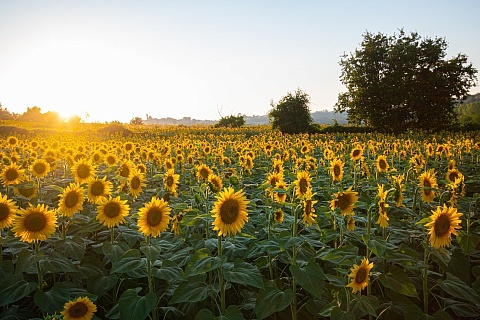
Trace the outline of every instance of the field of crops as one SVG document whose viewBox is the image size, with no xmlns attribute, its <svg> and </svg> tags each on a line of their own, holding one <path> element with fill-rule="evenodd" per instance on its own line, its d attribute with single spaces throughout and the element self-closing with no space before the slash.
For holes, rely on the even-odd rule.
<svg viewBox="0 0 480 320">
<path fill-rule="evenodd" d="M 397 136 L 377 134 L 282 135 L 265 127 L 251 127 L 239 129 L 216 129 L 208 127 L 139 127 L 129 136 L 99 134 L 93 130 L 55 134 L 47 132 L 24 135 L 11 134 L 0 137 L 0 319 L 287 319 L 459 319 L 480 317 L 480 133 L 411 133 Z"/>
</svg>

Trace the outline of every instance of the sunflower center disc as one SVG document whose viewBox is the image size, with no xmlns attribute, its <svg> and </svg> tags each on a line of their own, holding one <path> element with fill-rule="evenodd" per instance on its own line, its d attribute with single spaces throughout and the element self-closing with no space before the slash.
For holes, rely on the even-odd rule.
<svg viewBox="0 0 480 320">
<path fill-rule="evenodd" d="M 66 207 L 71 208 L 77 205 L 79 200 L 78 194 L 75 192 L 69 192 L 66 197 L 65 202 Z"/>
<path fill-rule="evenodd" d="M 104 189 L 103 183 L 96 181 L 98 182 L 93 183 L 91 189 L 91 191 L 92 195 L 97 196 L 103 195 Z"/>
<path fill-rule="evenodd" d="M 136 177 L 133 177 L 131 181 L 131 185 L 133 189 L 137 189 L 139 188 L 141 183 L 139 178 L 135 176 Z"/>
<path fill-rule="evenodd" d="M 46 170 L 46 168 L 44 164 L 42 163 L 37 163 L 34 167 L 33 169 L 36 173 L 41 174 L 43 174 Z"/>
<path fill-rule="evenodd" d="M 117 217 L 120 213 L 120 207 L 118 203 L 109 203 L 105 206 L 104 210 L 104 214 L 109 218 L 113 218 Z"/>
<path fill-rule="evenodd" d="M 308 187 L 307 180 L 305 179 L 301 179 L 299 183 L 299 187 L 301 194 L 303 194 L 307 192 L 307 185 Z"/>
<path fill-rule="evenodd" d="M 367 275 L 367 271 L 364 268 L 360 268 L 357 272 L 355 276 L 355 281 L 358 285 L 359 284 L 363 283 L 366 279 Z"/>
<path fill-rule="evenodd" d="M 222 221 L 226 224 L 230 224 L 234 223 L 237 219 L 238 213 L 239 210 L 237 201 L 232 199 L 229 199 L 225 201 L 221 207 L 220 212 L 221 217 Z"/>
<path fill-rule="evenodd" d="M 387 166 L 386 161 L 382 159 L 379 161 L 379 166 L 382 170 L 386 170 Z"/>
<path fill-rule="evenodd" d="M 77 172 L 78 176 L 82 179 L 88 178 L 90 174 L 90 170 L 88 166 L 83 164 L 78 166 Z"/>
<path fill-rule="evenodd" d="M 0 203 L 0 221 L 2 221 L 9 217 L 10 214 L 10 210 L 8 206 L 4 203 Z"/>
<path fill-rule="evenodd" d="M 8 169 L 5 174 L 6 177 L 8 181 L 13 181 L 17 179 L 19 175 L 17 170 L 15 169 Z"/>
<path fill-rule="evenodd" d="M 85 304 L 81 302 L 78 302 L 71 306 L 68 312 L 70 317 L 75 318 L 81 318 L 88 312 L 88 308 Z"/>
<path fill-rule="evenodd" d="M 447 234 L 450 229 L 450 220 L 447 215 L 441 214 L 437 219 L 434 226 L 434 230 L 437 237 L 441 237 Z"/>
<path fill-rule="evenodd" d="M 341 171 L 339 166 L 337 165 L 334 166 L 334 171 L 333 169 L 335 177 L 341 176 L 340 175 Z"/>
<path fill-rule="evenodd" d="M 172 187 L 174 183 L 174 180 L 172 176 L 168 176 L 167 179 L 166 183 L 168 187 Z"/>
<path fill-rule="evenodd" d="M 46 218 L 43 213 L 39 212 L 33 212 L 26 217 L 24 221 L 24 225 L 26 230 L 30 232 L 38 232 L 42 230 L 46 227 L 47 222 Z"/>
<path fill-rule="evenodd" d="M 151 208 L 153 209 L 150 209 L 147 215 L 147 224 L 150 226 L 157 226 L 162 220 L 162 212 L 156 208 Z"/>
</svg>

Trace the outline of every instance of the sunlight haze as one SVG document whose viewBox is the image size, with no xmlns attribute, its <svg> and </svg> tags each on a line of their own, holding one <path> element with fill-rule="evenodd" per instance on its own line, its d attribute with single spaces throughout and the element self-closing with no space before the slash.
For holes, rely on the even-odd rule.
<svg viewBox="0 0 480 320">
<path fill-rule="evenodd" d="M 270 109 L 270 100 L 277 101 L 288 92 L 301 88 L 311 96 L 311 111 L 332 110 L 339 93 L 347 90 L 340 82 L 340 57 L 357 49 L 365 31 L 390 35 L 402 28 L 407 32 L 416 31 L 423 37 L 444 37 L 449 45 L 447 59 L 460 52 L 465 54 L 476 69 L 480 69 L 480 44 L 478 40 L 480 1 L 470 1 L 198 1 L 27 1 L 0 1 L 0 103 L 11 112 L 24 113 L 28 107 L 39 106 L 43 112 L 56 111 L 63 117 L 77 115 L 87 122 L 116 120 L 128 123 L 133 117 L 176 118 L 188 117 L 204 120 L 213 120 L 230 115 L 266 115 Z M 480 91 L 478 86 L 470 91 L 475 94 Z"/>
</svg>

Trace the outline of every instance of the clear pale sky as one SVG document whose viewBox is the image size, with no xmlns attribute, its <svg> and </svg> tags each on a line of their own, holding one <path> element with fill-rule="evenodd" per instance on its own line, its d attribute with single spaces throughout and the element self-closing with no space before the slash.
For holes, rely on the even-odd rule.
<svg viewBox="0 0 480 320">
<path fill-rule="evenodd" d="M 444 37 L 448 43 L 447 59 L 461 52 L 466 54 L 476 69 L 480 69 L 480 0 L 445 1 L 441 0 L 373 1 L 346 0 L 342 1 L 220 0 L 130 1 L 72 0 L 0 0 L 0 103 L 11 112 L 24 113 L 28 107 L 39 106 L 43 112 L 54 111 L 65 117 L 76 114 L 86 121 L 114 121 L 128 122 L 134 117 L 186 117 L 215 120 L 228 115 L 265 115 L 270 109 L 270 100 L 277 101 L 288 92 L 301 88 L 311 96 L 311 111 L 332 110 L 338 95 L 346 89 L 340 82 L 340 56 L 358 48 L 365 31 L 390 35 L 402 28 L 407 32 L 416 31 L 423 37 Z M 480 91 L 478 86 L 470 91 L 475 94 Z"/>
</svg>

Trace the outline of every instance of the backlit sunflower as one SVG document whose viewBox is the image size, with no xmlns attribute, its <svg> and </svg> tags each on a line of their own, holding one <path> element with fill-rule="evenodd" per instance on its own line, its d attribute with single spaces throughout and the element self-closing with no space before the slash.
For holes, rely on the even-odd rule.
<svg viewBox="0 0 480 320">
<path fill-rule="evenodd" d="M 354 294 L 361 291 L 368 285 L 369 279 L 369 273 L 373 266 L 373 262 L 370 264 L 368 258 L 363 258 L 360 266 L 356 264 L 351 268 L 351 272 L 349 275 L 350 278 L 352 278 L 351 282 L 346 286 L 352 288 L 352 291 Z"/>
<path fill-rule="evenodd" d="M 209 180 L 208 179 L 208 176 L 213 172 L 209 167 L 204 164 L 200 164 L 196 169 L 197 170 L 196 175 L 196 176 L 198 180 L 202 179 L 205 181 Z"/>
<path fill-rule="evenodd" d="M 455 180 L 459 178 L 462 178 L 463 176 L 460 171 L 454 168 L 450 169 L 449 169 L 446 174 L 446 180 L 450 183 L 455 183 Z"/>
<path fill-rule="evenodd" d="M 6 141 L 9 146 L 9 147 L 13 147 L 17 145 L 18 144 L 18 140 L 17 138 L 13 136 L 9 136 Z"/>
<path fill-rule="evenodd" d="M 95 178 L 96 173 L 96 169 L 92 166 L 88 160 L 84 159 L 81 159 L 74 163 L 74 164 L 71 169 L 71 170 L 76 182 L 80 184 L 85 183 L 87 183 Z"/>
<path fill-rule="evenodd" d="M 218 192 L 222 189 L 223 185 L 222 179 L 217 175 L 215 174 L 210 174 L 208 178 L 208 182 L 209 186 L 213 193 L 214 192 Z"/>
<path fill-rule="evenodd" d="M 80 185 L 76 183 L 72 183 L 65 189 L 59 201 L 59 205 L 58 212 L 61 216 L 72 217 L 76 213 L 83 209 L 84 195 L 84 190 L 80 186 Z"/>
<path fill-rule="evenodd" d="M 21 241 L 27 242 L 40 241 L 44 240 L 49 237 L 55 232 L 57 220 L 57 217 L 54 211 L 49 210 L 44 204 L 38 204 L 36 207 L 30 204 L 30 205 L 27 209 L 19 208 L 19 215 L 14 219 L 12 231 L 15 233 L 15 237 L 21 237 Z"/>
<path fill-rule="evenodd" d="M 18 196 L 21 196 L 28 199 L 31 199 L 36 197 L 38 193 L 38 188 L 36 184 L 32 181 L 31 181 L 27 184 L 22 184 L 22 187 L 15 187 L 14 190 L 14 194 Z"/>
<path fill-rule="evenodd" d="M 216 196 L 217 199 L 211 212 L 215 219 L 213 223 L 213 230 L 218 230 L 218 236 L 225 236 L 234 235 L 241 230 L 248 219 L 247 206 L 249 202 L 246 198 L 243 189 L 235 192 L 233 188 L 227 187 Z"/>
<path fill-rule="evenodd" d="M 5 186 L 13 185 L 18 184 L 23 181 L 24 175 L 24 171 L 18 167 L 16 163 L 12 163 L 9 165 L 4 167 L 1 174 L 1 178 Z"/>
<path fill-rule="evenodd" d="M 278 202 L 285 202 L 286 200 L 287 194 L 286 192 L 282 193 L 278 192 L 275 192 L 274 195 L 274 200 Z M 275 186 L 276 189 L 280 189 L 285 190 L 287 189 L 287 186 L 284 180 L 277 182 L 277 184 Z"/>
<path fill-rule="evenodd" d="M 78 297 L 76 300 L 65 303 L 63 310 L 61 314 L 64 320 L 90 320 L 93 318 L 93 314 L 97 311 L 96 305 L 87 297 Z"/>
<path fill-rule="evenodd" d="M 310 187 L 305 194 L 303 210 L 303 215 L 302 220 L 307 226 L 311 226 L 312 225 L 316 222 L 315 219 L 317 215 L 313 213 L 315 212 L 314 205 L 319 201 L 315 200 L 311 200 L 315 193 L 313 195 Z"/>
<path fill-rule="evenodd" d="M 146 236 L 157 237 L 161 235 L 159 234 L 167 229 L 171 218 L 170 217 L 171 208 L 169 207 L 167 202 L 160 198 L 153 196 L 150 202 L 144 204 L 144 205 L 138 212 L 139 217 L 137 223 L 140 232 Z"/>
<path fill-rule="evenodd" d="M 333 181 L 342 181 L 343 177 L 343 172 L 344 174 L 343 168 L 344 164 L 341 160 L 337 158 L 331 162 L 330 169 L 330 171 Z"/>
<path fill-rule="evenodd" d="M 280 209 L 276 209 L 273 213 L 273 215 L 274 221 L 278 223 L 282 223 L 284 219 L 284 212 Z"/>
<path fill-rule="evenodd" d="M 295 187 L 295 193 L 298 198 L 305 196 L 306 193 L 309 188 L 311 188 L 311 177 L 310 177 L 308 172 L 306 171 L 299 171 L 297 174 L 297 180 L 294 181 Z"/>
<path fill-rule="evenodd" d="M 443 207 L 438 206 L 435 211 L 432 210 L 432 215 L 430 216 L 431 222 L 426 223 L 425 226 L 430 228 L 429 233 L 429 241 L 431 246 L 435 248 L 445 247 L 450 245 L 451 241 L 451 234 L 457 235 L 456 229 L 461 229 L 461 220 L 459 219 L 463 214 L 461 213 L 457 213 L 457 209 L 452 207 L 447 207 L 444 203 Z"/>
<path fill-rule="evenodd" d="M 50 170 L 50 164 L 43 159 L 37 159 L 32 163 L 30 167 L 30 171 L 34 176 L 38 178 L 42 178 L 46 176 Z"/>
<path fill-rule="evenodd" d="M 118 162 L 118 158 L 115 154 L 111 153 L 107 153 L 104 157 L 104 159 L 103 159 L 106 165 L 110 167 L 113 166 L 115 166 Z"/>
<path fill-rule="evenodd" d="M 7 198 L 7 195 L 2 196 L 1 192 L 0 195 L 0 231 L 10 228 L 12 226 L 18 207 L 16 206 L 14 201 Z"/>
<path fill-rule="evenodd" d="M 164 189 L 176 196 L 177 194 L 177 189 L 180 178 L 180 175 L 174 173 L 174 169 L 170 169 L 165 173 L 163 181 Z"/>
<path fill-rule="evenodd" d="M 134 197 L 132 198 L 137 198 L 141 193 L 142 192 L 142 188 L 146 186 L 145 181 L 145 175 L 137 171 L 139 170 L 134 169 L 131 174 L 129 180 L 128 179 L 129 193 Z"/>
<path fill-rule="evenodd" d="M 105 175 L 103 179 L 101 179 L 97 178 L 93 180 L 91 180 L 88 184 L 88 189 L 87 194 L 89 201 L 93 203 L 97 203 L 103 200 L 111 194 L 112 184 L 111 182 L 106 180 L 106 176 Z"/>
<path fill-rule="evenodd" d="M 338 207 L 341 211 L 342 215 L 354 215 L 354 205 L 358 200 L 357 192 L 350 190 L 353 188 L 350 187 L 345 191 L 338 192 L 334 194 L 334 199 L 331 200 L 330 205 L 331 210 L 335 210 Z"/>
<path fill-rule="evenodd" d="M 436 195 L 435 191 L 433 189 L 437 188 L 438 187 L 435 175 L 435 171 L 433 169 L 429 169 L 431 170 L 426 171 L 419 176 L 419 185 L 421 188 L 421 196 L 423 201 L 427 203 L 429 203 L 433 201 Z"/>
<path fill-rule="evenodd" d="M 379 215 L 378 219 L 376 223 L 380 225 L 381 228 L 385 228 L 388 227 L 388 221 L 389 219 L 387 215 L 386 209 L 388 205 L 386 201 L 387 192 L 384 191 L 384 185 L 382 184 L 383 185 L 378 185 L 378 195 L 379 199 L 378 203 L 379 209 L 378 213 Z"/>
<path fill-rule="evenodd" d="M 135 168 L 135 165 L 131 160 L 125 159 L 123 160 L 122 160 L 117 170 L 117 174 L 119 177 L 128 178 L 126 179 L 130 178 L 130 177 L 133 172 Z"/>
<path fill-rule="evenodd" d="M 96 219 L 105 226 L 109 228 L 112 228 L 121 224 L 125 223 L 125 216 L 129 214 L 130 207 L 127 203 L 127 200 L 121 200 L 119 196 L 115 197 L 116 198 L 110 197 L 100 202 L 99 206 L 97 209 L 97 214 Z"/>
<path fill-rule="evenodd" d="M 387 172 L 389 168 L 389 163 L 388 165 L 387 159 L 385 155 L 380 155 L 376 158 L 375 162 L 376 166 L 378 172 Z"/>
</svg>

